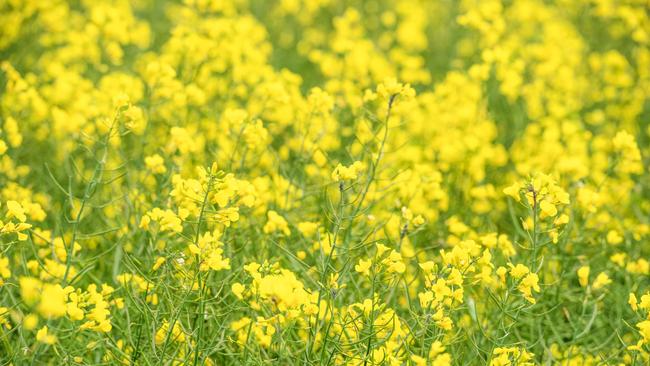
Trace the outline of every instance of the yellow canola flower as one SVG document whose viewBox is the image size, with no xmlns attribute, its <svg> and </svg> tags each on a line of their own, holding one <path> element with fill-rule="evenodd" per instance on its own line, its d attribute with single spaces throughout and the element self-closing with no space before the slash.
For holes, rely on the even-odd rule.
<svg viewBox="0 0 650 366">
<path fill-rule="evenodd" d="M 521 190 L 522 190 L 520 182 L 516 182 L 511 185 L 503 189 L 503 193 L 519 202 L 521 201 Z"/>
<path fill-rule="evenodd" d="M 298 309 L 303 306 L 308 306 L 311 302 L 311 297 L 308 292 L 304 289 L 302 282 L 298 280 L 294 273 L 283 268 L 278 274 L 271 274 L 254 280 L 254 283 L 261 298 L 270 302 L 281 311 L 285 311 L 294 309 Z"/>
<path fill-rule="evenodd" d="M 496 347 L 493 351 L 491 360 L 489 366 L 532 366 L 535 364 L 532 362 L 534 354 L 531 353 L 522 348 L 518 347 Z"/>
<path fill-rule="evenodd" d="M 357 161 L 349 166 L 345 166 L 339 163 L 331 174 L 331 177 L 334 182 L 349 181 L 356 180 L 359 174 L 363 169 L 363 163 Z"/>
<path fill-rule="evenodd" d="M 650 340 L 650 320 L 645 320 L 636 324 L 636 326 L 639 330 L 639 332 L 642 338 L 643 343 L 645 344 L 649 344 Z"/>
<path fill-rule="evenodd" d="M 614 230 L 610 230 L 607 234 L 606 239 L 609 244 L 613 245 L 617 245 L 622 243 L 624 239 L 619 233 L 618 231 Z"/>
<path fill-rule="evenodd" d="M 66 313 L 66 304 L 68 295 L 72 290 L 70 287 L 65 289 L 58 284 L 51 284 L 47 283 L 43 285 L 40 295 L 40 301 L 37 308 L 39 313 L 46 318 L 56 318 L 64 316 Z"/>
<path fill-rule="evenodd" d="M 361 259 L 360 258 L 358 264 L 355 265 L 355 271 L 365 276 L 369 276 L 370 274 L 370 270 L 372 263 L 373 262 L 369 259 L 367 260 Z"/>
<path fill-rule="evenodd" d="M 274 210 L 269 210 L 267 214 L 267 223 L 263 226 L 263 231 L 268 234 L 269 233 L 280 232 L 284 235 L 287 236 L 291 234 L 287 221 Z"/>
<path fill-rule="evenodd" d="M 49 332 L 48 326 L 44 326 L 40 329 L 39 329 L 36 335 L 36 340 L 39 342 L 50 345 L 55 344 L 57 341 L 57 337 Z"/>
<path fill-rule="evenodd" d="M 586 287 L 589 283 L 589 279 L 590 267 L 588 266 L 581 266 L 577 271 L 579 282 L 582 287 Z"/>
<path fill-rule="evenodd" d="M 552 203 L 545 200 L 544 200 L 540 202 L 540 208 L 544 216 L 553 217 L 558 213 L 556 206 Z"/>
<path fill-rule="evenodd" d="M 377 94 L 381 97 L 386 100 L 391 100 L 396 97 L 403 97 L 409 99 L 415 97 L 415 90 L 408 84 L 403 84 L 399 82 L 394 78 L 386 78 L 382 83 L 377 86 Z"/>
<path fill-rule="evenodd" d="M 122 112 L 122 115 L 126 129 L 131 131 L 135 134 L 140 135 L 144 133 L 146 126 L 147 122 L 145 117 L 142 108 L 132 105 Z"/>
<path fill-rule="evenodd" d="M 0 285 L 1 287 L 3 283 L 3 279 L 7 279 L 11 277 L 11 273 L 9 265 L 9 258 L 4 257 L 0 255 Z"/>
<path fill-rule="evenodd" d="M 167 169 L 166 170 L 164 159 L 159 154 L 155 154 L 150 156 L 145 157 L 145 166 L 154 174 L 158 175 L 166 173 Z"/>
<path fill-rule="evenodd" d="M 175 213 L 171 210 L 167 209 L 154 208 L 146 213 L 142 218 L 140 224 L 140 228 L 145 230 L 149 230 L 149 226 L 152 221 L 158 223 L 161 231 L 170 231 L 175 233 L 179 233 L 183 231 L 182 222 L 181 218 Z"/>
<path fill-rule="evenodd" d="M 650 311 L 650 293 L 647 293 L 641 296 L 641 300 L 638 305 L 641 309 L 648 311 Z"/>
<path fill-rule="evenodd" d="M 231 285 L 231 290 L 236 297 L 241 300 L 242 298 L 243 300 L 243 292 L 245 291 L 245 287 L 240 283 L 235 283 Z"/>
<path fill-rule="evenodd" d="M 494 366 L 562 363 L 572 365 L 650 363 L 650 341 L 647 243 L 650 236 L 647 169 L 650 130 L 647 119 L 650 84 L 650 18 L 645 0 L 592 0 L 335 1 L 331 0 L 35 1 L 12 0 L 1 6 L 0 67 L 0 290 L 0 336 L 14 363 L 131 363 L 328 363 L 334 365 L 444 366 L 478 361 Z M 585 306 L 630 306 L 631 310 L 611 309 L 620 318 L 594 311 L 589 335 L 553 345 L 553 333 L 537 324 L 545 320 L 525 308 L 538 301 L 556 323 L 558 334 L 572 333 L 572 322 L 583 318 Z M 617 326 L 621 342 L 591 344 Z M 141 343 L 128 332 L 134 323 L 154 326 L 142 328 Z M 501 315 L 514 308 L 517 321 Z M 555 289 L 542 292 L 542 280 Z"/>
<path fill-rule="evenodd" d="M 157 257 L 155 263 L 154 261 L 154 265 L 152 267 L 152 271 L 156 271 L 166 262 L 166 258 L 162 257 Z"/>
<path fill-rule="evenodd" d="M 301 234 L 306 237 L 312 237 L 317 231 L 319 227 L 319 224 L 315 222 L 302 222 L 298 223 L 297 227 Z"/>
<path fill-rule="evenodd" d="M 8 211 L 7 215 L 7 219 L 15 218 L 21 222 L 25 222 L 27 218 L 25 214 L 25 210 L 21 204 L 15 201 L 10 200 L 6 202 L 7 209 Z"/>
<path fill-rule="evenodd" d="M 603 273 L 599 273 L 594 281 L 593 286 L 594 290 L 599 290 L 612 283 L 612 281 L 609 277 L 605 272 L 601 272 Z"/>
<path fill-rule="evenodd" d="M 39 320 L 38 316 L 34 314 L 27 314 L 23 319 L 22 326 L 27 330 L 32 330 L 36 328 L 38 324 Z"/>
<path fill-rule="evenodd" d="M 159 345 L 164 343 L 168 340 L 172 342 L 176 342 L 181 343 L 185 342 L 186 338 L 186 334 L 178 322 L 175 322 L 170 333 L 170 323 L 165 319 L 158 329 L 155 334 L 155 343 Z"/>
<path fill-rule="evenodd" d="M 219 271 L 231 268 L 230 267 L 230 259 L 223 256 L 223 243 L 219 240 L 220 234 L 217 230 L 213 233 L 209 232 L 199 236 L 198 240 L 196 244 L 190 244 L 188 247 L 190 253 L 199 257 L 200 265 L 200 270 L 204 271 L 211 270 Z"/>
<path fill-rule="evenodd" d="M 0 307 L 0 329 L 5 328 L 10 330 L 11 326 L 8 319 L 9 315 L 9 309 L 5 307 Z"/>
<path fill-rule="evenodd" d="M 628 297 L 628 303 L 633 311 L 637 311 L 638 309 L 638 301 L 635 294 L 634 293 L 630 293 Z"/>
<path fill-rule="evenodd" d="M 530 273 L 524 277 L 518 286 L 518 288 L 523 294 L 525 299 L 531 303 L 535 305 L 536 301 L 532 293 L 533 291 L 538 292 L 542 291 L 538 283 L 539 279 L 538 275 L 535 273 Z"/>
<path fill-rule="evenodd" d="M 516 279 L 520 279 L 529 273 L 530 271 L 528 267 L 522 264 L 512 265 L 514 264 L 509 263 L 510 271 L 510 275 Z"/>
</svg>

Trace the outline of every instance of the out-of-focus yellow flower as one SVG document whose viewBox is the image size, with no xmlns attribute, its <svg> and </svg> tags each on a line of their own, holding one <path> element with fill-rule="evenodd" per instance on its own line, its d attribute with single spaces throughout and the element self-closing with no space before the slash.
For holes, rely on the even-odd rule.
<svg viewBox="0 0 650 366">
<path fill-rule="evenodd" d="M 589 283 L 589 279 L 590 267 L 588 266 L 581 266 L 577 271 L 579 282 L 582 287 L 586 287 Z"/>
<path fill-rule="evenodd" d="M 40 329 L 39 329 L 36 335 L 36 340 L 39 342 L 51 345 L 56 343 L 58 338 L 54 335 L 50 333 L 47 326 L 44 326 Z"/>
</svg>

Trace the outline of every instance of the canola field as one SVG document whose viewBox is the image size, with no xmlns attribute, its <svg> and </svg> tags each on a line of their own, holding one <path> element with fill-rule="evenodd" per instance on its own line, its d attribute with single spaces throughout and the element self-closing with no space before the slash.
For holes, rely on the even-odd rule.
<svg viewBox="0 0 650 366">
<path fill-rule="evenodd" d="M 649 365 L 650 353 L 650 2 L 641 0 L 0 0 L 0 365 L 387 365 L 391 366 L 512 365 Z"/>
</svg>

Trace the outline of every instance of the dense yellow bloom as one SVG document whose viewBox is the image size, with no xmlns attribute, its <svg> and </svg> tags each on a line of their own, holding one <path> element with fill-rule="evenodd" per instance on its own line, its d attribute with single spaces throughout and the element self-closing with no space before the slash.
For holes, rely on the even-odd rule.
<svg viewBox="0 0 650 366">
<path fill-rule="evenodd" d="M 650 364 L 649 222 L 650 158 L 650 14 L 645 0 L 458 0 L 351 1 L 321 0 L 46 1 L 12 0 L 0 4 L 0 274 L 0 341 L 7 364 L 295 364 L 448 366 L 452 364 L 525 365 Z"/>
</svg>

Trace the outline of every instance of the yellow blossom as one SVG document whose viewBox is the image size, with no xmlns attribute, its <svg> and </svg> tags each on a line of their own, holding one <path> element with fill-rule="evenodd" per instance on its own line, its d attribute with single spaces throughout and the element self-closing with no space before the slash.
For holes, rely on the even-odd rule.
<svg viewBox="0 0 650 366">
<path fill-rule="evenodd" d="M 579 282 L 582 287 L 586 287 L 589 283 L 589 277 L 590 267 L 588 266 L 582 266 L 577 270 L 577 274 L 579 279 Z"/>
<path fill-rule="evenodd" d="M 42 343 L 51 345 L 57 342 L 57 337 L 49 332 L 48 328 L 49 327 L 45 326 L 38 330 L 38 331 L 36 335 L 36 339 L 37 341 Z"/>
</svg>

